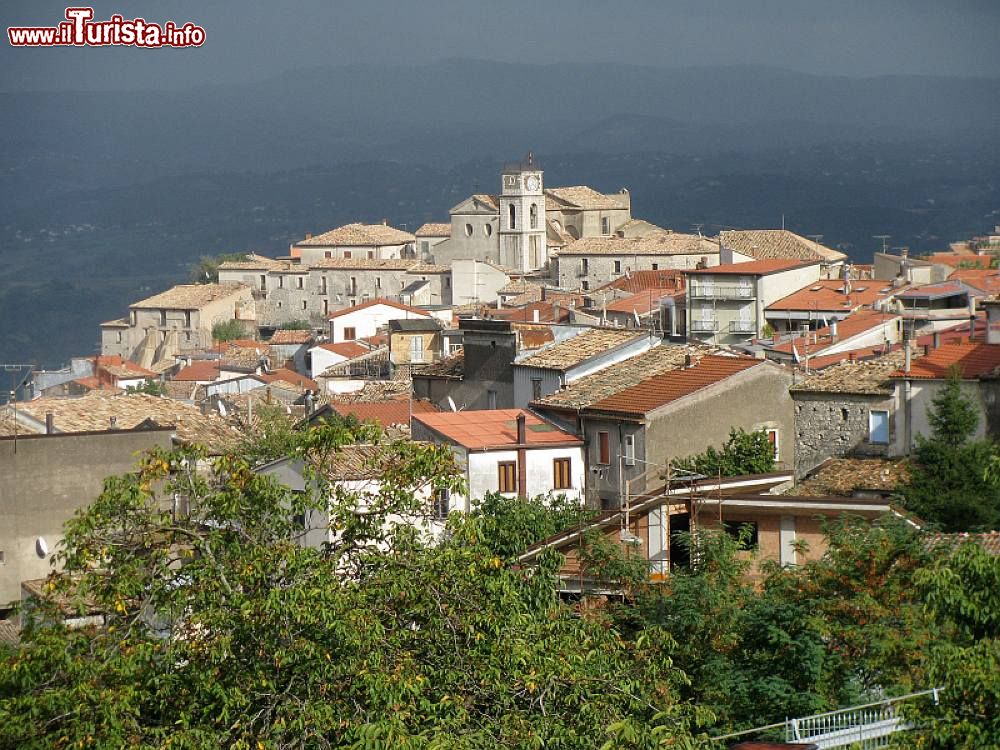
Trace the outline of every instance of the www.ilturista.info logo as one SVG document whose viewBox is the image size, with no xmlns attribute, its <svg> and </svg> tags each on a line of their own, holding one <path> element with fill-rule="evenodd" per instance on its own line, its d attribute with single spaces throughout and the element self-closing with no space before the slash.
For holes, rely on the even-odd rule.
<svg viewBox="0 0 1000 750">
<path fill-rule="evenodd" d="M 188 21 L 181 25 L 169 21 L 162 24 L 148 22 L 141 18 L 126 19 L 116 13 L 107 21 L 93 22 L 94 12 L 91 7 L 70 7 L 65 10 L 66 21 L 50 27 L 8 27 L 7 31 L 10 44 L 14 46 L 104 46 L 118 45 L 148 48 L 169 47 L 197 47 L 205 43 L 205 29 Z"/>
</svg>

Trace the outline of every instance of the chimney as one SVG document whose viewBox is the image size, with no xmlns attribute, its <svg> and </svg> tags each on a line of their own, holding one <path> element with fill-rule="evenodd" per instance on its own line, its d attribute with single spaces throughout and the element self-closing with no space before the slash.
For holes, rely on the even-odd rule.
<svg viewBox="0 0 1000 750">
<path fill-rule="evenodd" d="M 533 322 L 538 323 L 539 321 L 539 310 L 540 309 L 536 308 L 532 311 Z"/>
<path fill-rule="evenodd" d="M 687 369 L 692 368 L 693 364 L 692 354 L 686 354 L 684 362 L 684 368 Z"/>
<path fill-rule="evenodd" d="M 940 346 L 941 342 L 941 338 L 940 331 L 935 331 L 933 334 L 933 339 L 932 348 L 937 350 Z"/>
<path fill-rule="evenodd" d="M 931 347 L 930 345 L 924 343 L 923 348 L 923 355 L 926 356 L 929 354 Z"/>
<path fill-rule="evenodd" d="M 526 419 L 525 414 L 522 412 L 518 414 L 516 421 L 517 429 L 517 441 L 519 445 L 524 445 L 526 442 Z"/>
<path fill-rule="evenodd" d="M 53 435 L 55 431 L 54 420 L 54 414 L 51 412 L 47 412 L 45 416 L 45 424 L 46 434 Z"/>
<path fill-rule="evenodd" d="M 388 220 L 387 218 L 383 218 L 381 222 L 383 226 L 388 226 Z"/>
<path fill-rule="evenodd" d="M 305 238 L 307 240 L 313 239 L 311 238 L 313 237 L 312 233 L 306 233 Z"/>
<path fill-rule="evenodd" d="M 834 319 L 831 325 L 831 343 L 835 343 L 839 340 L 838 331 L 838 323 L 836 319 Z"/>
<path fill-rule="evenodd" d="M 109 422 L 109 429 L 114 430 L 118 429 L 117 426 L 117 417 L 115 416 L 111 416 Z"/>
</svg>

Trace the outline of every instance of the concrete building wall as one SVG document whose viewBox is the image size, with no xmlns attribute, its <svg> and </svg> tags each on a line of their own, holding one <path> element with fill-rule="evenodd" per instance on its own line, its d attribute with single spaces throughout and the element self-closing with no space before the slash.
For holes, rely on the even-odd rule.
<svg viewBox="0 0 1000 750">
<path fill-rule="evenodd" d="M 946 387 L 946 380 L 911 380 L 909 400 L 907 405 L 905 380 L 896 380 L 896 421 L 897 427 L 892 446 L 893 455 L 909 455 L 916 443 L 916 435 L 932 436 L 932 430 L 927 413 L 933 406 L 933 399 Z M 997 386 L 991 383 L 987 384 L 982 381 L 962 380 L 961 391 L 975 406 L 980 417 L 973 439 L 981 439 L 987 436 L 996 437 L 1000 434 L 1000 409 Z M 910 423 L 907 430 L 907 419 Z"/>
<path fill-rule="evenodd" d="M 44 577 L 53 570 L 49 559 L 63 537 L 63 525 L 79 509 L 93 501 L 101 491 L 106 477 L 132 471 L 136 463 L 136 453 L 155 447 L 170 448 L 171 431 L 159 430 L 46 435 L 14 438 L 0 438 L 0 548 L 4 560 L 0 567 L 0 610 L 6 609 L 7 603 L 19 598 L 21 581 Z M 39 554 L 38 538 L 44 539 L 49 555 Z"/>
<path fill-rule="evenodd" d="M 565 495 L 569 499 L 579 500 L 583 497 L 584 474 L 585 474 L 582 449 L 577 447 L 547 449 L 533 448 L 526 450 L 526 491 L 528 497 Z M 467 453 L 468 477 L 470 497 L 473 501 L 481 498 L 488 493 L 499 491 L 498 464 L 502 462 L 517 462 L 518 450 L 471 452 Z M 571 464 L 572 489 L 554 490 L 554 461 L 558 458 L 570 458 Z M 513 497 L 516 493 L 504 493 Z"/>
<path fill-rule="evenodd" d="M 883 457 L 894 455 L 890 449 L 897 439 L 897 427 L 894 396 L 793 392 L 795 419 L 795 472 L 798 479 L 829 458 L 850 456 Z M 872 442 L 870 430 L 870 411 L 886 411 L 889 415 L 889 442 L 884 444 Z"/>
<path fill-rule="evenodd" d="M 343 341 L 371 337 L 388 324 L 389 320 L 400 319 L 425 318 L 429 316 L 398 308 L 392 305 L 378 304 L 339 315 L 329 320 L 330 330 L 330 339 L 332 343 L 339 343 Z M 354 339 L 345 337 L 345 328 L 354 328 Z"/>
<path fill-rule="evenodd" d="M 495 266 L 478 260 L 468 259 L 457 259 L 451 262 L 452 273 L 453 303 L 458 306 L 476 302 L 491 303 L 497 299 L 497 291 L 510 281 L 510 277 L 503 271 Z"/>
<path fill-rule="evenodd" d="M 434 246 L 431 253 L 434 264 L 451 265 L 458 259 L 474 259 L 496 263 L 500 263 L 499 215 L 486 213 L 456 213 L 451 216 L 452 228 L 451 237 Z"/>
<path fill-rule="evenodd" d="M 293 254 L 297 256 L 304 265 L 332 258 L 369 259 L 398 259 L 407 256 L 412 249 L 412 242 L 388 245 L 350 246 L 309 246 L 301 245 L 293 246 Z"/>
</svg>

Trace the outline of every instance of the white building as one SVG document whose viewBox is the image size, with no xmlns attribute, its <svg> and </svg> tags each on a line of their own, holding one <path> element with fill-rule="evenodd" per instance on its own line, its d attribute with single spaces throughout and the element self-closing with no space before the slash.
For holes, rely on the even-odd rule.
<svg viewBox="0 0 1000 750">
<path fill-rule="evenodd" d="M 468 512 L 472 502 L 490 493 L 527 497 L 545 496 L 551 498 L 562 495 L 569 499 L 584 503 L 585 473 L 583 440 L 532 413 L 519 409 L 491 410 L 414 414 L 410 433 L 414 439 L 448 444 L 454 452 L 459 469 L 463 472 L 469 494 L 465 497 L 452 496 L 449 500 L 450 509 Z"/>
<path fill-rule="evenodd" d="M 369 338 L 386 329 L 389 321 L 399 319 L 428 318 L 432 315 L 427 311 L 390 300 L 379 298 L 365 303 L 339 310 L 329 315 L 330 342 L 334 343 Z"/>
<path fill-rule="evenodd" d="M 354 341 L 342 341 L 337 343 L 324 343 L 316 345 L 308 350 L 311 377 L 315 379 L 330 367 L 360 356 L 371 350 L 367 347 Z"/>
</svg>

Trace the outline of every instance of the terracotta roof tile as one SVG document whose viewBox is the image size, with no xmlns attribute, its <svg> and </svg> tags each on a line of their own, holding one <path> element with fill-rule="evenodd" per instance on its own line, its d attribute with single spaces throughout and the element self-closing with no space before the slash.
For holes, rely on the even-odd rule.
<svg viewBox="0 0 1000 750">
<path fill-rule="evenodd" d="M 530 447 L 558 444 L 582 445 L 582 440 L 529 412 L 518 409 L 503 409 L 454 412 L 440 412 L 414 415 L 413 420 L 421 423 L 447 439 L 470 450 L 481 450 L 490 448 L 505 449 L 517 446 L 517 415 L 524 415 L 526 422 L 526 445 Z"/>
<path fill-rule="evenodd" d="M 545 189 L 544 193 L 569 206 L 587 210 L 608 210 L 621 209 L 625 207 L 621 201 L 586 186 L 572 186 Z"/>
<path fill-rule="evenodd" d="M 821 355 L 823 351 L 837 343 L 841 343 L 868 331 L 881 327 L 894 326 L 901 316 L 870 310 L 860 310 L 837 322 L 837 341 L 833 337 L 833 325 L 818 329 L 804 337 L 798 336 L 785 338 L 780 342 L 766 348 L 771 351 L 792 355 L 796 353 L 801 357 Z"/>
<path fill-rule="evenodd" d="M 1000 271 L 996 270 L 956 270 L 948 276 L 949 280 L 953 280 L 961 282 L 987 295 L 995 295 L 1000 293 Z"/>
<path fill-rule="evenodd" d="M 934 253 L 926 257 L 929 262 L 947 266 L 956 269 L 989 269 L 992 259 L 991 255 L 977 255 L 973 253 L 957 253 L 942 252 L 938 253 Z"/>
<path fill-rule="evenodd" d="M 210 303 L 236 295 L 250 289 L 248 285 L 233 283 L 223 284 L 205 284 L 177 285 L 163 292 L 131 304 L 130 308 L 151 309 L 198 309 Z"/>
<path fill-rule="evenodd" d="M 310 263 L 308 268 L 319 269 L 370 270 L 391 270 L 406 271 L 417 265 L 418 261 L 411 259 L 379 259 L 357 258 L 324 258 Z"/>
<path fill-rule="evenodd" d="M 277 330 L 273 334 L 268 343 L 272 345 L 280 345 L 303 344 L 309 343 L 313 338 L 313 334 L 311 330 Z"/>
<path fill-rule="evenodd" d="M 588 411 L 637 415 L 641 415 L 727 379 L 741 372 L 765 364 L 762 360 L 746 357 L 726 357 L 709 355 L 703 357 L 690 367 L 676 369 L 648 378 L 633 386 L 590 405 Z"/>
<path fill-rule="evenodd" d="M 414 241 L 414 235 L 385 224 L 350 223 L 326 232 L 295 243 L 296 247 L 303 246 L 307 247 L 324 246 L 373 246 L 405 244 Z"/>
<path fill-rule="evenodd" d="M 615 236 L 585 237 L 577 240 L 553 252 L 559 256 L 590 255 L 613 255 L 625 257 L 635 255 L 706 255 L 719 254 L 719 244 L 714 240 L 697 235 L 668 232 L 659 232 L 636 238 L 623 238 Z"/>
<path fill-rule="evenodd" d="M 308 389 L 314 391 L 318 391 L 318 384 L 313 380 L 292 370 L 285 368 L 278 368 L 257 376 L 265 382 L 271 384 L 280 380 L 298 387 L 300 389 Z"/>
<path fill-rule="evenodd" d="M 854 310 L 860 307 L 871 306 L 878 300 L 892 295 L 895 291 L 890 284 L 883 282 L 853 282 L 846 288 L 843 280 L 819 280 L 773 303 L 766 308 L 769 312 L 785 310 L 823 312 L 842 312 Z"/>
<path fill-rule="evenodd" d="M 360 356 L 372 350 L 371 349 L 356 342 L 329 343 L 324 343 L 316 345 L 316 347 L 343 357 L 349 359 Z"/>
<path fill-rule="evenodd" d="M 954 369 L 962 379 L 976 379 L 1000 374 L 1000 345 L 974 342 L 944 344 L 912 363 L 910 373 L 904 373 L 900 368 L 893 372 L 892 377 L 919 379 L 947 379 Z"/>
<path fill-rule="evenodd" d="M 451 223 L 441 223 L 429 222 L 420 226 L 415 233 L 415 237 L 446 237 L 450 236 L 451 230 Z"/>
<path fill-rule="evenodd" d="M 640 383 L 651 376 L 670 371 L 683 366 L 689 355 L 695 363 L 704 355 L 720 353 L 724 350 L 703 345 L 689 344 L 683 345 L 663 344 L 577 380 L 565 388 L 534 402 L 537 407 L 574 411 L 582 409 Z"/>
<path fill-rule="evenodd" d="M 801 496 L 852 496 L 856 490 L 871 490 L 885 492 L 891 492 L 910 479 L 905 460 L 895 460 L 875 458 L 838 458 L 831 459 L 820 466 L 812 475 L 789 490 L 790 494 Z"/>
<path fill-rule="evenodd" d="M 892 393 L 894 388 L 889 376 L 904 364 L 904 352 L 900 349 L 879 358 L 861 361 L 843 361 L 797 383 L 790 388 L 791 392 L 823 392 L 857 394 L 888 395 Z"/>
<path fill-rule="evenodd" d="M 440 411 L 434 405 L 424 400 L 404 398 L 393 398 L 381 401 L 359 402 L 345 402 L 338 400 L 332 400 L 328 403 L 334 411 L 343 416 L 352 415 L 361 421 L 371 420 L 384 427 L 404 425 L 409 429 L 410 418 L 412 414 L 434 413 Z"/>
<path fill-rule="evenodd" d="M 437 377 L 448 378 L 462 378 L 464 374 L 464 350 L 461 348 L 431 364 L 414 367 L 411 373 L 415 376 Z"/>
<path fill-rule="evenodd" d="M 770 230 L 733 230 L 720 232 L 719 238 L 723 246 L 740 254 L 759 259 L 792 259 L 833 261 L 844 260 L 847 256 L 843 253 L 832 249 L 787 230 L 774 229 Z"/>
<path fill-rule="evenodd" d="M 616 290 L 633 294 L 651 289 L 665 289 L 672 288 L 683 290 L 684 286 L 684 275 L 682 271 L 675 269 L 659 269 L 634 271 L 594 290 L 591 295 L 608 290 Z"/>
<path fill-rule="evenodd" d="M 659 309 L 661 298 L 677 296 L 683 300 L 685 294 L 683 290 L 679 291 L 675 288 L 666 289 L 650 289 L 625 297 L 614 300 L 603 305 L 602 309 L 608 312 L 626 313 L 630 314 L 634 312 L 641 316 L 647 315 L 653 311 Z"/>
<path fill-rule="evenodd" d="M 686 273 L 693 275 L 711 274 L 732 275 L 765 275 L 794 269 L 814 264 L 819 261 L 809 260 L 766 259 L 719 265 L 704 269 L 691 270 Z"/>
<path fill-rule="evenodd" d="M 219 378 L 221 366 L 220 360 L 195 360 L 192 364 L 182 368 L 171 378 L 172 381 L 179 382 L 208 381 L 213 381 Z"/>
<path fill-rule="evenodd" d="M 636 340 L 645 338 L 647 334 L 630 329 L 598 328 L 585 331 L 568 339 L 536 351 L 525 358 L 515 361 L 516 365 L 543 369 L 566 370 L 584 362 L 589 359 Z"/>
</svg>

